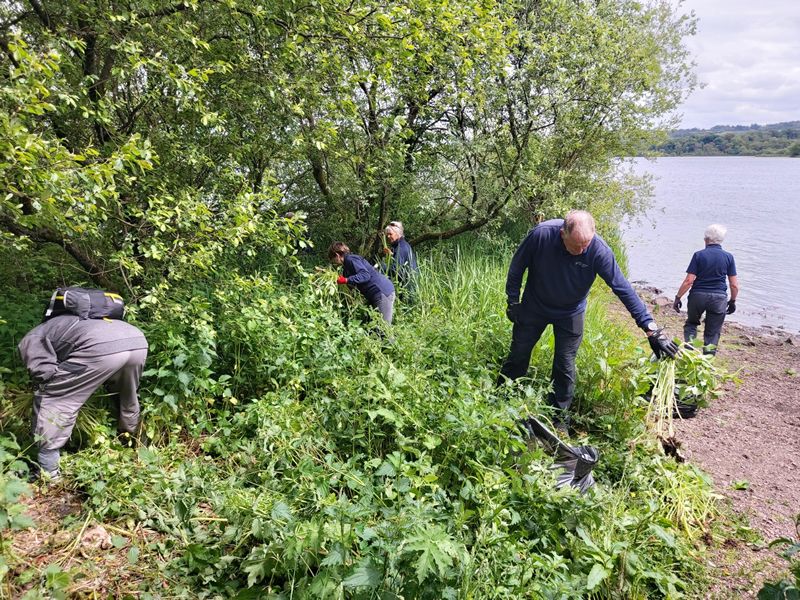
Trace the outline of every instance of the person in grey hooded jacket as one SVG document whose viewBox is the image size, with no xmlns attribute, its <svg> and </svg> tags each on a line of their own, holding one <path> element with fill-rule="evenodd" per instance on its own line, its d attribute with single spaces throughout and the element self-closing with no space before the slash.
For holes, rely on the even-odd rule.
<svg viewBox="0 0 800 600">
<path fill-rule="evenodd" d="M 148 350 L 148 342 L 140 329 L 122 320 L 104 319 L 81 319 L 76 315 L 66 314 L 49 319 L 28 332 L 18 346 L 22 358 L 36 386 L 32 418 L 33 432 L 38 442 L 38 460 L 40 469 L 52 478 L 58 478 L 60 450 L 67 442 L 73 430 L 79 410 L 95 390 L 105 383 L 119 394 L 118 432 L 135 434 L 139 420 L 138 386 Z"/>
</svg>

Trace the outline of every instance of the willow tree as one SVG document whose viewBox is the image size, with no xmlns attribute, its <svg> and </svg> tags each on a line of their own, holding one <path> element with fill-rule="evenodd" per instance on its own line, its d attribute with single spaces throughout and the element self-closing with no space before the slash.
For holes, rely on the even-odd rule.
<svg viewBox="0 0 800 600">
<path fill-rule="evenodd" d="M 290 234 L 299 234 L 297 221 L 280 218 L 286 211 L 304 211 L 313 236 L 322 242 L 338 236 L 366 250 L 389 218 L 406 220 L 416 242 L 450 237 L 490 225 L 502 217 L 547 213 L 570 203 L 614 213 L 623 204 L 611 175 L 614 157 L 627 154 L 661 126 L 693 84 L 682 39 L 692 31 L 693 21 L 677 13 L 668 1 L 598 0 L 409 0 L 393 3 L 364 0 L 327 0 L 323 3 L 288 0 L 19 0 L 0 7 L 0 107 L 1 183 L 6 193 L 0 204 L 0 229 L 4 245 L 58 245 L 97 282 L 137 285 L 239 262 L 248 253 L 290 251 Z"/>
</svg>

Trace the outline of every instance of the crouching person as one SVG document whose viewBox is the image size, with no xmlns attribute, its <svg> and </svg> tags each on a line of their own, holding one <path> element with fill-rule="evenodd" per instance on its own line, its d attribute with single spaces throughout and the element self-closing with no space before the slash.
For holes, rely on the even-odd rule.
<svg viewBox="0 0 800 600">
<path fill-rule="evenodd" d="M 58 478 L 60 450 L 67 442 L 73 430 L 79 410 L 96 389 L 105 383 L 114 391 L 119 393 L 118 432 L 132 435 L 136 433 L 140 412 L 137 392 L 149 345 L 141 330 L 121 320 L 105 319 L 82 319 L 76 315 L 64 314 L 47 320 L 30 331 L 19 344 L 20 354 L 37 388 L 34 393 L 32 422 L 34 435 L 38 441 L 38 461 L 40 469 L 52 478 Z"/>
<path fill-rule="evenodd" d="M 342 242 L 334 242 L 329 248 L 328 254 L 330 262 L 343 267 L 343 275 L 338 277 L 337 283 L 351 285 L 357 288 L 369 305 L 377 309 L 388 324 L 392 324 L 393 314 L 393 306 L 395 299 L 395 290 L 393 284 L 386 276 L 379 272 L 361 256 L 351 253 L 349 247 Z"/>
</svg>

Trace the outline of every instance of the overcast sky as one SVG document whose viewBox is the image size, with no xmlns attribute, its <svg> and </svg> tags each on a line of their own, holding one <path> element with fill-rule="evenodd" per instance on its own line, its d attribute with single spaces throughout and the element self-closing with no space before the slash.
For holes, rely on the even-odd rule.
<svg viewBox="0 0 800 600">
<path fill-rule="evenodd" d="M 698 19 L 697 34 L 686 41 L 694 56 L 698 81 L 706 87 L 696 89 L 678 111 L 683 117 L 681 127 L 707 128 L 715 125 L 762 124 L 800 120 L 800 0 L 685 0 L 681 7 L 682 12 L 694 11 Z"/>
</svg>

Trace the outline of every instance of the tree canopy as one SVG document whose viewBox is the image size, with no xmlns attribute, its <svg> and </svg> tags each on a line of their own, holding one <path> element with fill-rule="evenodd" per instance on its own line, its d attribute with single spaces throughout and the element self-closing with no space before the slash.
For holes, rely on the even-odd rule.
<svg viewBox="0 0 800 600">
<path fill-rule="evenodd" d="M 652 151 L 669 156 L 800 156 L 800 121 L 765 125 L 737 126 L 717 126 L 707 130 L 689 129 L 671 132 L 669 140 L 653 147 Z"/>
<path fill-rule="evenodd" d="M 656 130 L 670 125 L 669 114 L 694 84 L 682 40 L 695 25 L 664 0 L 540 0 L 411 0 L 389 4 L 367 0 L 328 0 L 320 2 L 237 0 L 31 0 L 7 3 L 0 10 L 0 42 L 4 64 L 0 78 L 0 181 L 6 193 L 0 205 L 2 243 L 19 248 L 54 244 L 64 249 L 96 283 L 133 288 L 262 251 L 287 253 L 305 225 L 321 244 L 337 237 L 366 252 L 389 219 L 403 218 L 414 243 L 450 237 L 496 224 L 502 218 L 579 206 L 614 212 L 626 196 L 611 176 L 614 157 L 629 154 Z"/>
</svg>

